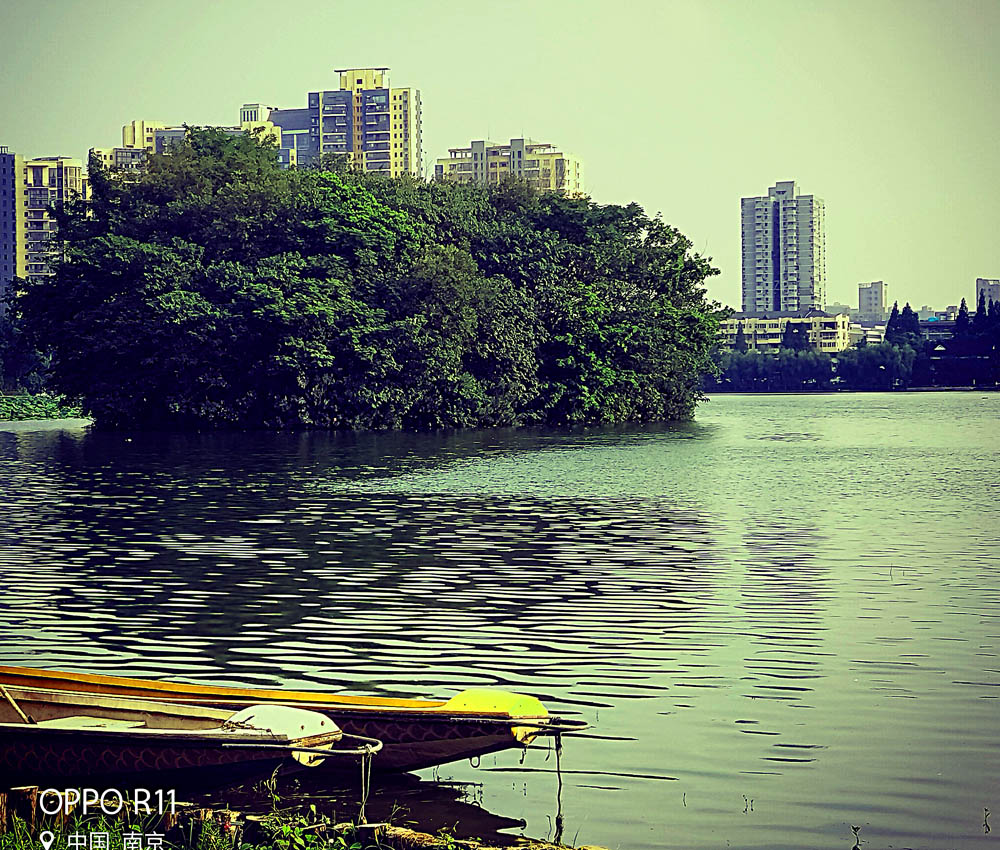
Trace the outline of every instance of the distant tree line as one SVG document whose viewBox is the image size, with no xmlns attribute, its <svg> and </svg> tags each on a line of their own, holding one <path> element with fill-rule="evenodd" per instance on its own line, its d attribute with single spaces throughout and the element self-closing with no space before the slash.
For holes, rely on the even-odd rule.
<svg viewBox="0 0 1000 850">
<path fill-rule="evenodd" d="M 858 345 L 833 355 L 814 350 L 809 343 L 804 327 L 786 324 L 778 354 L 750 351 L 741 326 L 738 327 L 733 349 L 715 352 L 719 373 L 706 377 L 706 388 L 711 391 L 764 392 L 851 390 L 894 390 L 925 386 L 996 386 L 1000 381 L 1000 302 L 987 301 L 981 292 L 975 315 L 971 315 L 963 298 L 951 339 L 926 340 L 921 333 L 918 314 L 907 303 L 901 310 L 894 304 L 886 329 L 884 342 L 868 345 L 863 339 Z"/>
<path fill-rule="evenodd" d="M 5 327 L 4 379 L 25 384 L 43 377 L 48 388 L 76 400 L 104 426 L 382 429 L 617 422 L 690 418 L 701 395 L 701 376 L 714 368 L 712 355 L 722 310 L 706 298 L 704 281 L 716 272 L 681 233 L 634 205 L 606 205 L 535 191 L 515 180 L 493 187 L 383 178 L 328 161 L 321 169 L 279 169 L 272 148 L 252 136 L 230 137 L 216 131 L 190 131 L 187 140 L 164 156 L 150 156 L 140 172 L 110 174 L 91 162 L 92 199 L 55 210 L 65 254 L 50 280 L 19 284 Z"/>
</svg>

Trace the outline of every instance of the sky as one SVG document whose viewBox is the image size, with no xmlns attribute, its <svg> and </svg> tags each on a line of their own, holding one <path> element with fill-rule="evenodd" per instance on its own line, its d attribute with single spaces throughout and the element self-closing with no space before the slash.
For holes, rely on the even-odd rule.
<svg viewBox="0 0 1000 850">
<path fill-rule="evenodd" d="M 764 195 L 776 181 L 789 180 L 826 202 L 827 300 L 856 306 L 858 282 L 885 280 L 891 300 L 941 308 L 965 298 L 973 304 L 976 277 L 1000 278 L 1000 56 L 994 40 L 1000 24 L 998 0 L 843 0 L 659 0 L 572 0 L 465 2 L 299 0 L 289 5 L 268 0 L 170 0 L 169 4 L 116 0 L 37 0 L 2 4 L 0 11 L 0 143 L 25 156 L 64 155 L 85 158 L 89 147 L 121 144 L 121 125 L 138 118 L 175 123 L 236 125 L 244 101 L 286 108 L 305 106 L 307 92 L 338 86 L 335 68 L 389 66 L 392 84 L 422 90 L 424 157 L 432 174 L 434 160 L 474 139 L 524 137 L 555 144 L 584 158 L 585 187 L 596 203 L 638 203 L 683 232 L 722 273 L 708 281 L 712 299 L 740 308 L 740 197 Z"/>
</svg>

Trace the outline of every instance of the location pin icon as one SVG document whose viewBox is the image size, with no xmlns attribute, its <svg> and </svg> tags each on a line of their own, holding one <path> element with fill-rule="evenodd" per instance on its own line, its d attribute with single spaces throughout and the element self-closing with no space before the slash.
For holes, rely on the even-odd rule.
<svg viewBox="0 0 1000 850">
<path fill-rule="evenodd" d="M 51 831 L 45 830 L 40 833 L 39 840 L 44 850 L 50 850 L 55 840 L 55 836 Z"/>
</svg>

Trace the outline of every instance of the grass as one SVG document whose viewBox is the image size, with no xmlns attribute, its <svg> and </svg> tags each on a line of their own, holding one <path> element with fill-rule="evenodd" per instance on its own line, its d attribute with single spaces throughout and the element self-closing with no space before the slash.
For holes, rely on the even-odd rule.
<svg viewBox="0 0 1000 850">
<path fill-rule="evenodd" d="M 272 814 L 260 821 L 258 834 L 250 841 L 244 841 L 242 829 L 217 820 L 188 821 L 162 835 L 156 817 L 146 823 L 131 823 L 126 819 L 100 817 L 78 818 L 62 826 L 46 823 L 45 819 L 33 830 L 17 816 L 12 818 L 6 833 L 0 835 L 0 850 L 44 850 L 39 836 L 47 829 L 55 835 L 47 850 L 68 850 L 72 836 L 83 836 L 83 843 L 79 850 L 89 850 L 97 845 L 93 844 L 95 834 L 107 834 L 107 843 L 100 844 L 108 850 L 123 850 L 126 835 L 142 836 L 134 847 L 138 850 L 153 850 L 148 840 L 151 834 L 161 836 L 163 850 L 321 850 L 381 850 L 389 845 L 358 840 L 356 828 L 339 826 L 336 830 L 331 820 L 312 811 L 313 816 Z"/>
</svg>

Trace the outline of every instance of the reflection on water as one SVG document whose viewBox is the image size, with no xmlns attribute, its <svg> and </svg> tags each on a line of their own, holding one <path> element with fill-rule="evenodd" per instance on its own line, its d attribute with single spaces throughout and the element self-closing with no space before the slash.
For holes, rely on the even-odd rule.
<svg viewBox="0 0 1000 850">
<path fill-rule="evenodd" d="M 669 427 L 474 432 L 445 435 L 98 434 L 81 429 L 0 429 L 0 486 L 6 499 L 0 529 L 0 660 L 34 666 L 221 682 L 276 683 L 371 694 L 444 696 L 466 686 L 497 686 L 536 694 L 556 710 L 588 719 L 595 734 L 567 742 L 563 758 L 564 840 L 634 847 L 788 846 L 851 847 L 857 836 L 873 846 L 984 847 L 983 809 L 999 809 L 998 527 L 1000 395 L 942 394 L 719 397 L 702 406 L 698 423 Z M 542 747 L 520 764 L 517 752 L 426 772 L 408 798 L 431 799 L 445 780 L 478 790 L 472 803 L 537 835 L 551 835 L 557 808 L 552 755 Z"/>
</svg>

